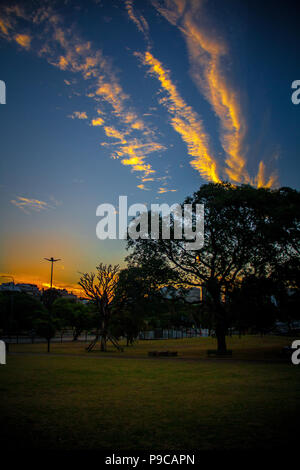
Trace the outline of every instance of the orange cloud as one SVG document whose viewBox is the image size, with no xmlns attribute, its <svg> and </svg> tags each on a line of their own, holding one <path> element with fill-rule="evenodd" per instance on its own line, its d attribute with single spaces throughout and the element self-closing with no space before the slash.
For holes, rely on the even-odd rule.
<svg viewBox="0 0 300 470">
<path fill-rule="evenodd" d="M 146 164 L 143 157 L 141 156 L 133 156 L 130 158 L 121 160 L 121 163 L 126 166 L 130 166 L 132 167 L 132 171 L 142 172 L 146 175 L 153 173 L 154 173 L 154 170 L 152 169 L 150 164 Z M 130 149 L 132 148 L 128 148 L 126 153 L 132 153 L 134 152 Z"/>
<path fill-rule="evenodd" d="M 124 111 L 124 105 L 123 103 L 128 97 L 123 91 L 119 84 L 115 82 L 116 83 L 101 83 L 96 91 L 96 95 L 100 96 L 108 102 L 109 102 L 118 116 Z"/>
<path fill-rule="evenodd" d="M 105 127 L 104 128 L 105 132 L 108 137 L 110 137 L 121 140 L 121 143 L 125 144 L 127 143 L 124 137 L 124 134 L 120 132 L 116 129 L 112 127 L 108 126 L 107 126 Z"/>
<path fill-rule="evenodd" d="M 258 188 L 263 187 L 270 188 L 276 186 L 278 182 L 277 175 L 275 172 L 268 177 L 270 178 L 267 178 L 265 174 L 266 170 L 265 165 L 263 161 L 260 161 L 259 166 L 258 172 L 254 182 Z"/>
<path fill-rule="evenodd" d="M 0 29 L 3 34 L 8 35 L 9 33 L 8 31 L 11 26 L 8 20 L 3 18 L 0 18 Z"/>
<path fill-rule="evenodd" d="M 131 0 L 125 0 L 125 7 L 127 11 L 129 17 L 135 24 L 140 32 L 142 32 L 146 37 L 147 38 L 149 27 L 147 22 L 143 15 L 139 14 L 140 15 L 135 14 L 133 6 L 133 1 Z"/>
<path fill-rule="evenodd" d="M 223 148 L 227 156 L 225 162 L 227 166 L 225 171 L 232 182 L 249 182 L 249 177 L 246 168 L 246 160 L 243 154 L 243 141 L 245 134 L 246 126 L 245 121 L 240 108 L 240 101 L 237 91 L 233 90 L 221 68 L 221 60 L 227 51 L 225 45 L 212 38 L 195 23 L 194 14 L 194 9 L 184 15 L 183 26 L 192 66 L 192 74 L 194 79 L 206 98 L 210 103 L 221 124 L 221 140 Z"/>
<path fill-rule="evenodd" d="M 71 117 L 73 119 L 78 119 L 82 120 L 84 119 L 88 119 L 87 113 L 84 111 L 85 112 L 75 111 L 68 117 Z"/>
<path fill-rule="evenodd" d="M 144 128 L 144 123 L 141 121 L 135 121 L 131 126 L 132 129 L 137 130 L 143 130 Z"/>
<path fill-rule="evenodd" d="M 102 126 L 104 123 L 104 119 L 103 119 L 99 117 L 98 118 L 92 119 L 91 123 L 93 127 L 94 126 Z"/>
<path fill-rule="evenodd" d="M 17 34 L 15 37 L 15 41 L 21 46 L 28 50 L 30 48 L 31 38 L 28 34 Z"/>
<path fill-rule="evenodd" d="M 212 32 L 213 28 L 207 25 L 207 21 L 203 21 L 205 13 L 202 7 L 205 3 L 204 1 L 166 0 L 161 4 L 154 0 L 152 3 L 159 13 L 182 32 L 188 48 L 192 76 L 196 84 L 212 107 L 220 122 L 220 139 L 226 155 L 224 171 L 230 180 L 237 183 L 247 183 L 251 181 L 246 168 L 246 151 L 244 147 L 244 139 L 247 127 L 240 105 L 241 101 L 238 91 L 232 87 L 221 65 L 228 54 L 228 49 L 225 43 Z M 257 179 L 262 181 L 261 175 L 265 172 L 261 165 Z M 271 184 L 276 178 L 272 175 L 265 184 Z"/>
<path fill-rule="evenodd" d="M 42 210 L 47 210 L 45 209 L 54 208 L 49 203 L 36 199 L 27 198 L 18 196 L 15 200 L 11 200 L 12 205 L 13 204 L 26 213 L 29 214 L 31 210 L 39 212 Z"/>
<path fill-rule="evenodd" d="M 190 163 L 205 179 L 216 182 L 220 181 L 218 174 L 216 161 L 212 155 L 209 144 L 209 139 L 204 129 L 203 124 L 196 112 L 189 106 L 186 103 L 180 95 L 172 81 L 167 70 L 165 70 L 161 62 L 153 56 L 150 52 L 146 52 L 144 57 L 142 57 L 144 64 L 150 66 L 150 72 L 156 76 L 160 82 L 163 89 L 167 94 L 161 101 L 161 102 L 172 116 L 171 120 L 171 124 L 175 131 L 179 133 L 182 139 L 187 145 L 189 155 L 195 157 Z"/>
<path fill-rule="evenodd" d="M 65 56 L 60 56 L 59 60 L 57 64 L 58 67 L 62 70 L 66 70 L 68 66 L 68 61 Z"/>
<path fill-rule="evenodd" d="M 174 189 L 167 189 L 163 187 L 160 187 L 158 191 L 158 194 L 162 194 L 168 192 L 175 192 L 178 190 Z"/>
</svg>

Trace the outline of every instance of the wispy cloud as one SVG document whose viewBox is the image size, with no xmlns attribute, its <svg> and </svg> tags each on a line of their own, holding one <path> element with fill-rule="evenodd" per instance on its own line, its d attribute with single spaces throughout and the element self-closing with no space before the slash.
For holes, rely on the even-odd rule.
<svg viewBox="0 0 300 470">
<path fill-rule="evenodd" d="M 150 72 L 158 78 L 163 90 L 166 94 L 160 101 L 166 108 L 172 117 L 170 122 L 175 131 L 179 133 L 183 141 L 186 143 L 189 155 L 195 158 L 190 162 L 192 167 L 199 171 L 202 177 L 215 182 L 219 181 L 217 166 L 217 162 L 213 156 L 210 147 L 208 134 L 205 131 L 203 123 L 197 114 L 184 100 L 180 95 L 176 87 L 170 77 L 169 71 L 165 69 L 160 61 L 154 57 L 151 53 L 147 51 L 144 56 L 138 53 L 135 54 L 142 59 L 143 64 L 150 67 Z"/>
<path fill-rule="evenodd" d="M 160 13 L 171 23 L 178 26 L 184 36 L 188 47 L 192 76 L 196 84 L 209 102 L 220 121 L 221 127 L 221 140 L 226 156 L 226 174 L 233 182 L 249 182 L 249 177 L 245 167 L 246 161 L 243 155 L 242 146 L 246 128 L 245 121 L 240 108 L 240 102 L 237 91 L 233 90 L 221 66 L 221 61 L 227 53 L 227 46 L 223 42 L 205 28 L 201 19 L 204 13 L 201 7 L 203 2 L 186 1 L 174 2 L 166 0 L 162 9 L 156 1 L 154 4 Z"/>
<path fill-rule="evenodd" d="M 145 176 L 156 173 L 150 162 L 145 160 L 150 157 L 152 152 L 159 150 L 163 151 L 166 147 L 156 141 L 155 133 L 138 114 L 130 103 L 130 96 L 123 90 L 110 59 L 104 56 L 101 49 L 94 49 L 90 41 L 86 41 L 81 39 L 73 26 L 66 26 L 62 17 L 49 5 L 28 11 L 24 8 L 2 8 L 0 16 L 0 31 L 7 40 L 13 40 L 18 36 L 20 41 L 25 32 L 19 31 L 20 27 L 18 20 L 30 26 L 31 30 L 31 37 L 35 39 L 34 50 L 40 57 L 44 57 L 49 63 L 61 70 L 79 74 L 86 82 L 87 89 L 86 96 L 95 102 L 99 116 L 91 119 L 91 127 L 102 127 L 107 137 L 118 140 L 113 142 L 101 142 L 104 146 L 112 148 L 111 157 L 116 158 L 122 157 L 122 164 L 131 166 L 133 171 L 144 172 Z M 128 12 L 137 22 L 145 32 L 148 28 L 146 20 L 140 15 L 134 15 L 132 2 L 127 2 L 126 7 Z M 87 119 L 87 112 L 75 111 L 70 117 L 78 119 Z M 24 47 L 28 47 L 29 43 L 24 40 Z M 99 112 L 99 101 L 101 101 L 101 111 Z M 132 160 L 138 162 L 131 165 Z M 71 84 L 69 79 L 66 84 Z"/>
<path fill-rule="evenodd" d="M 162 187 L 160 187 L 158 191 L 158 194 L 162 194 L 168 192 L 175 192 L 178 190 L 174 189 L 169 189 Z"/>
<path fill-rule="evenodd" d="M 115 128 L 110 126 L 105 126 L 104 129 L 107 136 L 112 138 L 120 140 L 122 144 L 126 144 L 127 142 L 124 136 L 125 134 L 119 131 Z"/>
<path fill-rule="evenodd" d="M 146 38 L 147 39 L 148 38 L 149 26 L 145 18 L 142 14 L 135 12 L 133 5 L 133 0 L 125 0 L 125 7 L 127 11 L 129 17 L 134 23 L 140 32 L 142 32 Z"/>
<path fill-rule="evenodd" d="M 28 50 L 29 48 L 30 50 L 31 37 L 27 34 L 18 34 L 16 35 L 15 36 L 15 41 L 21 46 Z"/>
<path fill-rule="evenodd" d="M 78 111 L 74 111 L 69 117 L 73 119 L 80 119 L 78 120 L 88 119 L 87 113 L 84 111 L 85 112 Z"/>
<path fill-rule="evenodd" d="M 174 1 L 166 0 L 162 3 L 153 0 L 152 3 L 159 13 L 167 19 L 170 23 L 179 28 L 183 35 L 187 45 L 191 67 L 192 78 L 211 106 L 220 122 L 220 139 L 226 155 L 225 162 L 225 174 L 231 181 L 239 183 L 255 183 L 256 179 L 261 179 L 263 165 L 260 165 L 259 176 L 251 180 L 246 168 L 246 152 L 244 142 L 247 127 L 245 118 L 241 108 L 241 98 L 238 91 L 231 84 L 227 73 L 225 73 L 223 64 L 229 57 L 229 51 L 225 41 L 219 38 L 212 28 L 208 29 L 204 20 L 205 14 L 203 0 L 178 0 Z M 271 181 L 273 177 L 267 180 Z"/>
<path fill-rule="evenodd" d="M 257 187 L 265 187 L 270 188 L 274 186 L 278 185 L 278 177 L 276 172 L 273 172 L 268 178 L 266 175 L 266 169 L 265 165 L 263 161 L 260 161 L 259 166 L 258 172 L 254 182 L 255 183 Z"/>
<path fill-rule="evenodd" d="M 38 212 L 49 209 L 53 209 L 60 204 L 60 203 L 53 198 L 51 198 L 51 203 L 46 202 L 41 200 L 19 196 L 17 196 L 16 199 L 11 200 L 11 203 L 27 214 L 29 214 L 33 211 Z"/>
</svg>

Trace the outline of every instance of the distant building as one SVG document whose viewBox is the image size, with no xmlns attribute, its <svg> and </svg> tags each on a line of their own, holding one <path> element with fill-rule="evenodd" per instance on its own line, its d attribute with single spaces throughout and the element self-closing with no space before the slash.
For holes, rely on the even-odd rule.
<svg viewBox="0 0 300 470">
<path fill-rule="evenodd" d="M 7 282 L 9 283 L 4 283 L 0 285 L 0 291 L 24 293 L 25 293 L 29 295 L 40 297 L 41 293 L 37 285 L 33 284 L 29 284 L 21 283 L 15 284 L 12 282 Z"/>
<path fill-rule="evenodd" d="M 20 289 L 21 292 L 27 293 L 26 294 L 38 297 L 42 294 L 41 293 L 37 285 L 34 284 L 20 283 L 15 285 Z"/>
<path fill-rule="evenodd" d="M 2 283 L 0 286 L 0 291 L 5 292 L 21 292 L 21 289 L 16 285 L 12 282 L 7 282 L 9 283 Z"/>
<path fill-rule="evenodd" d="M 79 300 L 77 296 L 72 292 L 69 292 L 65 289 L 57 289 L 60 294 L 61 298 L 64 298 L 69 300 L 73 300 L 77 302 Z"/>
</svg>

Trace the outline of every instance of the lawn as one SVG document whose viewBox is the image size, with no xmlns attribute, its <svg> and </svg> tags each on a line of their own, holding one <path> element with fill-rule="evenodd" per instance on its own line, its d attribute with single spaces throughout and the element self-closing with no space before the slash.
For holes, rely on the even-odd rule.
<svg viewBox="0 0 300 470">
<path fill-rule="evenodd" d="M 263 337 L 229 338 L 229 345 L 235 351 L 232 360 L 204 360 L 206 347 L 212 347 L 211 339 L 172 340 L 163 342 L 142 342 L 123 353 L 102 354 L 98 351 L 89 355 L 83 351 L 84 344 L 54 345 L 52 355 L 39 355 L 37 351 L 45 351 L 46 345 L 18 345 L 13 348 L 21 353 L 8 355 L 7 365 L 0 367 L 0 402 L 1 430 L 0 441 L 8 447 L 17 448 L 131 450 L 195 450 L 273 448 L 278 446 L 282 449 L 295 443 L 297 436 L 295 432 L 300 419 L 300 366 L 294 366 L 288 361 L 283 362 L 274 360 L 282 344 L 288 344 L 287 338 Z M 148 349 L 159 348 L 165 345 L 168 349 L 179 350 L 180 358 L 142 360 Z M 22 354 L 25 350 L 29 352 L 34 350 L 35 354 Z M 78 358 L 70 354 L 82 353 Z M 251 357 L 259 360 L 251 362 Z"/>
<path fill-rule="evenodd" d="M 146 357 L 148 351 L 155 350 L 164 350 L 177 351 L 180 358 L 193 359 L 202 359 L 207 357 L 207 349 L 216 349 L 217 346 L 216 339 L 209 337 L 198 337 L 192 338 L 161 340 L 141 340 L 137 342 L 132 346 L 126 347 L 124 341 L 119 342 L 124 348 L 124 352 L 120 352 L 114 348 L 112 344 L 108 341 L 108 350 L 106 354 L 121 357 Z M 239 337 L 237 334 L 231 337 L 227 337 L 227 347 L 233 350 L 233 358 L 247 360 L 281 360 L 281 349 L 287 345 L 291 345 L 294 338 L 279 336 L 258 336 L 252 335 Z M 65 354 L 96 355 L 102 356 L 99 342 L 93 351 L 89 353 L 85 350 L 88 343 L 80 342 L 51 343 L 51 353 Z M 47 352 L 47 346 L 44 342 L 35 344 L 13 344 L 9 347 L 11 352 Z"/>
</svg>

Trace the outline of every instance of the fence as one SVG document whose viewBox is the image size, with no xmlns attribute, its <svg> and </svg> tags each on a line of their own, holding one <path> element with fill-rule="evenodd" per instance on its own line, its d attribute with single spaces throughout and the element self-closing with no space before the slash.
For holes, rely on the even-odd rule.
<svg viewBox="0 0 300 470">
<path fill-rule="evenodd" d="M 138 336 L 138 340 L 173 339 L 179 339 L 195 337 L 206 337 L 209 335 L 206 329 L 185 328 L 177 329 L 164 329 L 158 328 L 147 331 L 141 331 Z M 45 338 L 40 337 L 30 332 L 13 332 L 4 336 L 0 334 L 0 338 L 7 343 L 16 344 L 27 344 L 44 343 L 46 342 Z M 69 342 L 73 341 L 73 330 L 65 330 L 57 333 L 50 341 L 57 343 Z M 95 332 L 83 332 L 76 340 L 86 342 L 94 340 Z"/>
</svg>

